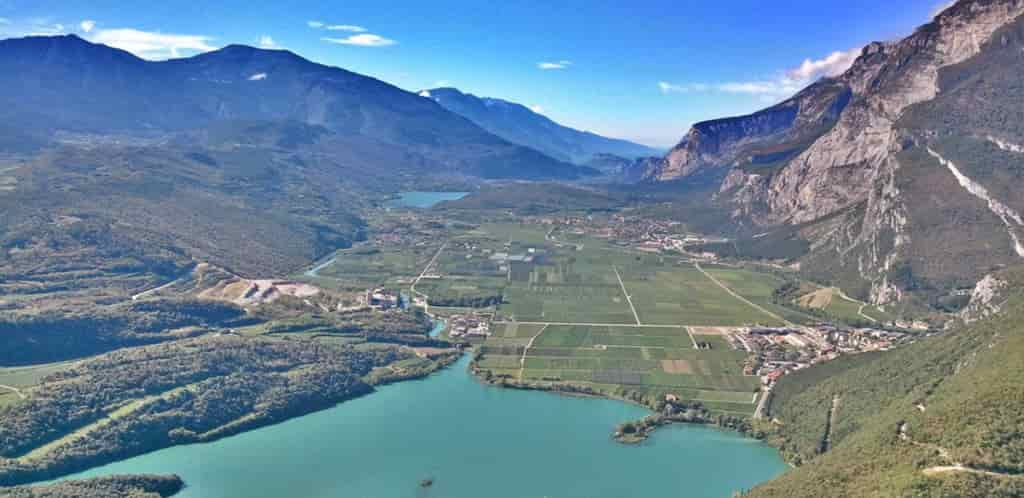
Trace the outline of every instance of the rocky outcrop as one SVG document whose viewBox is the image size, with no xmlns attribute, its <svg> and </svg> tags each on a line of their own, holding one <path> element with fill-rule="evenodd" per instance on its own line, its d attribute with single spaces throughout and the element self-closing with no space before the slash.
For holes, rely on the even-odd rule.
<svg viewBox="0 0 1024 498">
<path fill-rule="evenodd" d="M 967 307 L 960 312 L 960 318 L 966 323 L 971 323 L 995 314 L 1000 311 L 1002 303 L 1001 292 L 1007 287 L 1008 283 L 992 275 L 986 275 L 983 279 L 978 282 L 972 292 L 970 301 Z"/>
<path fill-rule="evenodd" d="M 976 54 L 998 28 L 1012 21 L 1024 11 L 1024 3 L 1016 0 L 998 1 L 963 1 L 941 14 L 931 23 L 920 28 L 911 36 L 897 43 L 873 43 L 867 46 L 851 68 L 837 79 L 853 89 L 855 97 L 833 128 L 783 169 L 770 186 L 769 203 L 773 221 L 805 222 L 818 218 L 865 199 L 882 165 L 890 154 L 898 150 L 896 121 L 908 106 L 932 99 L 938 94 L 938 73 L 941 68 L 959 63 Z"/>
<path fill-rule="evenodd" d="M 989 43 L 997 31 L 1014 23 L 1024 12 L 1023 0 L 962 0 L 901 41 L 869 44 L 848 70 L 837 77 L 819 81 L 786 102 L 748 116 L 712 121 L 695 125 L 661 165 L 647 172 L 651 180 L 684 179 L 706 168 L 728 168 L 718 198 L 731 206 L 732 215 L 739 221 L 764 227 L 811 224 L 829 218 L 829 228 L 816 231 L 810 241 L 819 261 L 832 260 L 847 273 L 857 273 L 869 290 L 862 296 L 880 304 L 901 300 L 914 272 L 905 265 L 914 235 L 908 208 L 906 160 L 909 150 L 923 150 L 939 133 L 929 129 L 928 124 L 902 122 L 909 110 L 938 99 L 943 69 L 969 64 L 988 46 L 1012 43 L 1002 34 L 998 43 Z M 1007 153 L 1017 153 L 1021 138 L 1013 131 L 986 129 L 981 138 Z M 956 127 L 939 110 L 928 117 L 946 128 Z M 948 200 L 933 200 L 937 208 L 950 209 Z M 928 186 L 917 186 L 916 203 Z M 914 161 L 931 160 L 926 154 L 917 154 Z M 950 136 L 962 136 L 964 130 L 954 129 Z M 958 103 L 966 102 L 974 95 L 965 95 Z"/>
<path fill-rule="evenodd" d="M 664 181 L 686 177 L 704 168 L 722 168 L 732 166 L 744 156 L 755 155 L 759 146 L 791 142 L 797 145 L 801 139 L 808 139 L 834 123 L 849 101 L 850 91 L 841 83 L 830 80 L 822 80 L 810 86 L 795 96 L 777 105 L 750 115 L 709 121 L 696 124 L 675 148 L 671 150 L 663 163 L 657 165 L 646 173 L 645 178 Z M 786 151 L 775 149 L 775 154 Z"/>
</svg>

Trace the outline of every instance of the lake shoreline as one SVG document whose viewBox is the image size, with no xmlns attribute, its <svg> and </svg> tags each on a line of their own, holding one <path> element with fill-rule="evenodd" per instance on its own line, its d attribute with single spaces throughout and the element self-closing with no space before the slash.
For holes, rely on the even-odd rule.
<svg viewBox="0 0 1024 498">
<path fill-rule="evenodd" d="M 568 498 L 614 498 L 663 494 L 684 484 L 691 486 L 693 498 L 719 498 L 775 477 L 785 470 L 776 450 L 720 430 L 682 425 L 632 449 L 611 439 L 608 431 L 619 423 L 647 415 L 651 412 L 637 403 L 594 396 L 548 396 L 515 389 L 501 389 L 478 381 L 470 370 L 471 354 L 447 359 L 448 366 L 413 382 L 398 382 L 330 409 L 208 444 L 179 446 L 68 477 L 74 479 L 121 474 L 176 473 L 188 483 L 180 498 L 245 495 L 260 498 L 294 495 L 312 498 L 339 498 L 347 496 L 380 496 L 386 498 L 413 498 L 423 493 L 422 480 L 432 479 L 431 492 L 447 498 L 476 498 L 485 487 L 493 498 L 517 498 L 521 496 L 562 496 Z M 493 465 L 495 451 L 519 462 L 532 478 L 524 481 Z M 632 474 L 645 484 L 627 483 L 615 478 L 621 471 Z M 583 482 L 574 477 L 591 472 L 597 475 Z M 739 474 L 716 461 L 730 462 L 730 467 L 745 469 Z"/>
<path fill-rule="evenodd" d="M 778 451 L 779 447 L 771 444 L 764 435 L 750 427 L 734 423 L 724 423 L 721 417 L 712 418 L 709 412 L 706 416 L 688 417 L 676 413 L 667 414 L 657 408 L 624 396 L 617 396 L 595 391 L 589 387 L 566 384 L 548 384 L 530 383 L 500 378 L 493 380 L 484 377 L 489 372 L 478 367 L 474 356 L 468 368 L 472 377 L 483 385 L 522 391 L 531 391 L 544 392 L 567 397 L 612 400 L 639 407 L 649 411 L 650 415 L 620 424 L 612 430 L 611 438 L 616 442 L 627 445 L 636 445 L 644 442 L 659 428 L 679 424 L 707 427 L 738 435 L 767 444 Z M 622 430 L 632 425 L 639 429 L 635 432 L 629 432 Z M 729 421 L 746 420 L 735 417 L 729 417 Z"/>
<path fill-rule="evenodd" d="M 462 356 L 462 352 L 455 349 L 447 353 L 431 358 L 430 368 L 403 371 L 364 379 L 367 389 L 326 403 L 299 407 L 294 411 L 279 417 L 238 424 L 228 429 L 217 432 L 214 436 L 200 440 L 174 443 L 153 448 L 135 448 L 124 451 L 111 458 L 98 458 L 93 461 L 86 461 L 56 469 L 37 469 L 26 470 L 24 474 L 11 476 L 4 480 L 0 487 L 36 485 L 63 481 L 70 476 L 93 469 L 177 446 L 199 445 L 211 443 L 280 424 L 337 407 L 354 400 L 375 394 L 379 387 L 415 380 L 422 380 L 447 368 L 458 361 Z"/>
</svg>

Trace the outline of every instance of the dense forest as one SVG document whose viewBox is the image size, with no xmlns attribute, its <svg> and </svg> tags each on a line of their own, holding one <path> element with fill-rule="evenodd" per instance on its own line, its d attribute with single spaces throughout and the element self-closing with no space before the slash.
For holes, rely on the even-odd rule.
<svg viewBox="0 0 1024 498">
<path fill-rule="evenodd" d="M 210 329 L 244 325 L 249 322 L 243 309 L 231 304 L 205 300 L 184 299 L 180 300 L 148 300 L 73 312 L 50 311 L 37 314 L 15 313 L 0 313 L 0 365 L 8 366 L 61 361 L 101 353 L 123 347 L 150 344 L 202 334 Z"/>
<path fill-rule="evenodd" d="M 178 476 L 139 475 L 126 475 L 80 480 L 65 481 L 52 484 L 13 487 L 0 490 L 4 498 L 166 498 L 179 492 L 185 485 Z"/>
<path fill-rule="evenodd" d="M 308 340 L 252 339 L 231 336 L 209 336 L 115 351 L 82 362 L 65 371 L 51 375 L 30 392 L 29 400 L 0 409 L 0 485 L 13 485 L 53 477 L 171 445 L 208 441 L 324 408 L 374 389 L 363 378 L 379 367 L 416 357 L 411 350 L 384 344 L 345 345 Z"/>
</svg>

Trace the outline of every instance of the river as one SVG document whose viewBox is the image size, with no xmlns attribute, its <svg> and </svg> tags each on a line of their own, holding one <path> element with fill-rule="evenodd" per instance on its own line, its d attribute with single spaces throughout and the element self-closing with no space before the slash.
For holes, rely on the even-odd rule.
<svg viewBox="0 0 1024 498">
<path fill-rule="evenodd" d="M 659 430 L 644 445 L 628 446 L 613 442 L 609 436 L 616 424 L 645 415 L 643 408 L 611 400 L 566 397 L 547 393 L 504 389 L 480 384 L 467 371 L 468 355 L 449 368 L 427 378 L 381 387 L 377 392 L 324 411 L 210 443 L 173 447 L 93 469 L 73 477 L 139 473 L 177 473 L 189 485 L 178 498 L 544 498 L 612 498 L 641 497 L 729 498 L 733 490 L 744 489 L 782 473 L 786 467 L 775 450 L 756 441 L 711 428 L 677 425 Z M 433 487 L 420 487 L 421 479 L 434 479 Z"/>
</svg>

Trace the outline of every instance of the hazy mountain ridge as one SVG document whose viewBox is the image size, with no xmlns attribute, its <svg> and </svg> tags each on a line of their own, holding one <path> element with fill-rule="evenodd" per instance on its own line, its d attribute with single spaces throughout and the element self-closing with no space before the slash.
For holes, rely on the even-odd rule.
<svg viewBox="0 0 1024 498">
<path fill-rule="evenodd" d="M 735 220 L 768 230 L 772 227 L 828 220 L 802 232 L 812 245 L 812 253 L 798 260 L 805 269 L 832 280 L 877 303 L 900 302 L 908 291 L 935 294 L 951 287 L 970 285 L 998 264 L 1015 262 L 1005 228 L 963 231 L 965 219 L 949 225 L 933 218 L 936 212 L 957 213 L 972 220 L 968 227 L 1003 225 L 998 216 L 965 191 L 939 161 L 921 157 L 938 137 L 933 128 L 944 122 L 939 112 L 908 127 L 905 117 L 919 107 L 942 102 L 943 93 L 953 86 L 941 76 L 959 64 L 971 67 L 959 80 L 999 71 L 999 66 L 976 64 L 978 58 L 1016 42 L 1016 37 L 991 39 L 996 32 L 1015 23 L 1024 10 L 1024 3 L 1017 0 L 962 0 L 901 41 L 868 44 L 849 70 L 835 78 L 818 81 L 789 101 L 750 116 L 698 124 L 661 163 L 646 173 L 653 180 L 684 179 L 706 168 L 721 168 L 730 171 L 718 193 L 731 207 Z M 1001 94 L 1003 126 L 994 132 L 1004 143 L 1020 144 L 1024 138 L 1017 130 L 1008 130 L 1009 115 L 1019 116 L 1021 101 L 1008 97 L 1020 92 L 1006 79 L 987 90 Z M 1000 202 L 1017 197 L 1013 185 L 1002 183 Z M 979 135 L 980 127 L 960 127 L 958 133 L 967 136 Z M 811 119 L 790 119 L 794 107 L 807 114 Z M 764 165 L 757 165 L 757 149 L 768 152 Z M 938 197 L 928 193 L 937 189 L 948 195 Z M 929 259 L 941 257 L 945 264 L 932 264 Z M 1021 60 L 1003 60 L 1020 68 Z M 936 254 L 951 245 L 950 254 Z M 965 91 L 960 100 L 973 98 Z M 834 91 L 820 91 L 831 84 Z"/>
<path fill-rule="evenodd" d="M 572 178 L 588 171 L 557 161 L 533 150 L 508 143 L 433 102 L 383 82 L 342 69 L 316 64 L 284 50 L 266 50 L 236 45 L 192 57 L 159 62 L 146 61 L 121 50 L 94 44 L 71 35 L 58 37 L 34 37 L 0 40 L 0 116 L 9 122 L 20 122 L 43 138 L 56 130 L 92 133 L 178 132 L 204 128 L 225 121 L 294 121 L 323 127 L 345 139 L 399 148 L 433 163 L 433 172 L 461 173 L 489 177 Z"/>
<path fill-rule="evenodd" d="M 533 148 L 557 159 L 578 164 L 586 164 L 600 154 L 611 154 L 629 159 L 658 155 L 662 152 L 650 147 L 623 140 L 604 137 L 590 132 L 582 131 L 561 125 L 523 105 L 496 98 L 478 97 L 452 88 L 444 87 L 421 91 L 420 95 L 436 102 L 447 109 L 465 117 L 488 131 L 513 143 Z"/>
</svg>

